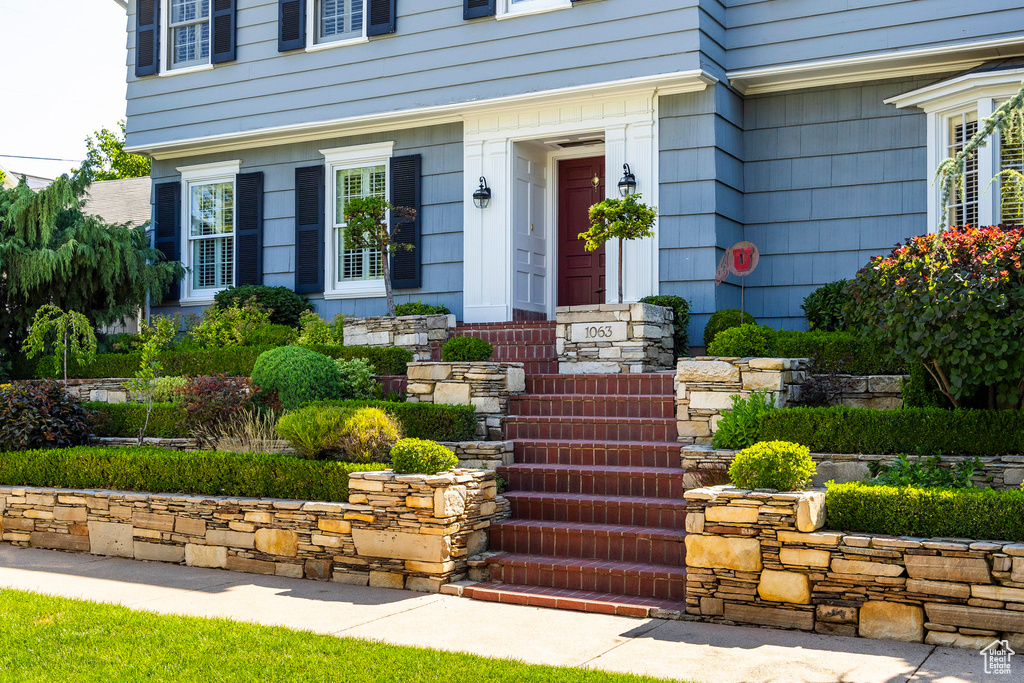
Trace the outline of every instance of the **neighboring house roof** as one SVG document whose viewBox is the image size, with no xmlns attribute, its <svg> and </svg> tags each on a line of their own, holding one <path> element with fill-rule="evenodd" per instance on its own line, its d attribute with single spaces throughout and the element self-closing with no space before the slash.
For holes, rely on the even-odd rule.
<svg viewBox="0 0 1024 683">
<path fill-rule="evenodd" d="M 11 189 L 17 186 L 22 176 L 24 176 L 30 189 L 39 190 L 44 188 L 52 184 L 53 179 L 17 172 L 0 166 L 0 170 L 6 175 L 3 181 L 3 188 Z"/>
<path fill-rule="evenodd" d="M 151 179 L 147 177 L 93 182 L 88 189 L 83 209 L 87 214 L 99 216 L 109 223 L 131 223 L 141 225 L 150 221 L 151 215 Z"/>
</svg>

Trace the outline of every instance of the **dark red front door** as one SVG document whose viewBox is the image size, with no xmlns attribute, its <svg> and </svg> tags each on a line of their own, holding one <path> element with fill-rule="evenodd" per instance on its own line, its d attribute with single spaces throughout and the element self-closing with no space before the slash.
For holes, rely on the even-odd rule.
<svg viewBox="0 0 1024 683">
<path fill-rule="evenodd" d="M 589 229 L 589 207 L 604 198 L 604 157 L 559 161 L 559 179 L 558 198 L 559 206 L 558 229 L 558 306 L 586 305 L 605 303 L 605 250 L 604 246 L 593 252 L 585 251 L 585 242 L 577 236 Z"/>
</svg>

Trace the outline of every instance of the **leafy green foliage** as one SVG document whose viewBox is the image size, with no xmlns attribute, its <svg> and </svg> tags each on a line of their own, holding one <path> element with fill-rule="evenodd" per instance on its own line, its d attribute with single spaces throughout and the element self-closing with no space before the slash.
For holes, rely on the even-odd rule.
<svg viewBox="0 0 1024 683">
<path fill-rule="evenodd" d="M 306 458 L 317 459 L 324 459 L 337 453 L 345 422 L 354 412 L 354 408 L 313 404 L 285 414 L 278 420 L 277 431 L 280 436 L 289 441 L 294 448 Z"/>
<path fill-rule="evenodd" d="M 943 467 L 941 456 L 917 457 L 913 461 L 904 454 L 899 454 L 894 462 L 888 463 L 877 461 L 869 462 L 868 466 L 873 478 L 869 483 L 878 485 L 939 487 L 952 488 L 970 488 L 974 486 L 973 478 L 976 472 L 983 470 L 984 465 L 978 457 L 967 459 L 951 467 Z"/>
<path fill-rule="evenodd" d="M 611 239 L 618 239 L 618 303 L 623 303 L 623 241 L 652 237 L 657 215 L 657 208 L 643 204 L 641 194 L 632 194 L 624 198 L 606 199 L 591 206 L 589 210 L 590 228 L 585 232 L 578 235 L 579 239 L 585 240 L 585 250 L 594 252 Z"/>
<path fill-rule="evenodd" d="M 312 304 L 303 296 L 284 286 L 273 287 L 258 285 L 245 285 L 234 287 L 230 287 L 217 293 L 214 298 L 218 308 L 225 309 L 235 306 L 240 307 L 250 300 L 270 313 L 270 322 L 275 325 L 285 325 L 292 328 L 299 328 L 301 313 L 314 310 Z"/>
<path fill-rule="evenodd" d="M 255 395 L 254 388 L 247 377 L 231 377 L 221 374 L 189 377 L 185 386 L 179 389 L 180 404 L 184 412 L 183 424 L 189 434 L 201 446 L 209 447 L 215 443 L 224 426 L 231 424 L 244 412 L 256 410 L 254 402 Z"/>
<path fill-rule="evenodd" d="M 326 346 L 343 343 L 343 316 L 337 316 L 334 325 L 329 324 L 315 312 L 309 311 L 300 314 L 300 323 L 301 331 L 296 343 L 301 346 L 309 347 L 316 346 Z"/>
<path fill-rule="evenodd" d="M 82 403 L 68 394 L 61 386 L 52 381 L 32 384 L 0 385 L 0 452 L 29 449 L 48 448 L 61 448 L 88 443 L 91 433 L 89 415 Z"/>
<path fill-rule="evenodd" d="M 426 315 L 447 315 L 451 313 L 449 309 L 443 305 L 433 305 L 425 304 L 420 301 L 396 304 L 396 315 L 401 316 Z"/>
<path fill-rule="evenodd" d="M 397 251 L 414 249 L 413 244 L 396 240 L 403 224 L 415 220 L 417 211 L 411 207 L 396 207 L 382 197 L 376 196 L 352 198 L 344 207 L 344 214 L 346 225 L 344 232 L 346 249 L 371 249 L 379 254 L 386 294 L 388 312 L 391 317 L 396 317 L 396 311 L 391 280 L 390 265 L 390 255 Z"/>
<path fill-rule="evenodd" d="M 843 453 L 890 454 L 1001 455 L 1024 453 L 1024 411 L 958 410 L 954 411 L 929 408 L 905 408 L 901 410 L 881 411 L 855 408 L 833 407 L 829 408 L 797 408 L 774 411 L 761 416 L 761 438 L 767 440 L 781 439 L 805 444 L 815 453 Z"/>
<path fill-rule="evenodd" d="M 985 488 L 950 489 L 906 486 L 882 486 L 859 483 L 829 483 L 826 498 L 829 528 L 845 531 L 884 534 L 899 536 L 965 538 L 1016 541 L 1024 541 L 1024 490 L 998 491 Z"/>
<path fill-rule="evenodd" d="M 140 447 L 120 448 L 81 447 L 61 450 L 42 450 L 7 453 L 0 460 L 0 484 L 84 489 L 110 489 L 136 491 L 347 502 L 349 472 L 381 470 L 384 465 L 312 461 L 289 455 L 239 454 L 206 451 L 192 452 Z"/>
<path fill-rule="evenodd" d="M 988 408 L 1018 408 L 1024 405 L 1024 230 L 1017 228 L 953 228 L 939 234 L 912 237 L 886 257 L 875 257 L 851 285 L 852 299 L 849 312 L 864 320 L 869 334 L 881 343 L 888 343 L 908 365 L 922 364 L 954 407 L 963 405 L 964 400 L 980 392 L 988 393 Z"/>
<path fill-rule="evenodd" d="M 64 311 L 54 305 L 45 304 L 37 310 L 28 335 L 22 348 L 28 359 L 45 353 L 48 346 L 52 349 L 54 358 L 62 365 L 64 381 L 68 379 L 68 358 L 87 363 L 96 355 L 97 343 L 93 327 L 86 317 L 75 311 Z"/>
<path fill-rule="evenodd" d="M 689 339 L 690 303 L 682 297 L 671 295 L 653 295 L 642 298 L 639 302 L 666 307 L 672 309 L 674 313 L 673 325 L 674 329 L 674 354 L 677 359 L 688 355 Z"/>
<path fill-rule="evenodd" d="M 291 345 L 296 342 L 298 338 L 298 334 L 296 330 L 285 325 L 274 324 L 270 324 L 251 331 L 245 338 L 246 344 L 256 346 L 267 346 L 271 347 Z"/>
<path fill-rule="evenodd" d="M 382 401 L 325 401 L 310 404 L 310 406 L 332 406 L 349 408 L 368 407 L 377 407 L 395 417 L 399 424 L 402 433 L 407 437 L 446 442 L 472 441 L 476 439 L 477 420 L 474 406 L 421 403 L 398 403 Z"/>
<path fill-rule="evenodd" d="M 375 369 L 365 358 L 355 358 L 350 360 L 340 359 L 335 361 L 340 374 L 341 384 L 341 393 L 340 398 L 345 399 L 368 400 L 378 396 L 381 390 L 380 384 L 374 379 Z"/>
<path fill-rule="evenodd" d="M 259 389 L 260 400 L 266 405 L 272 405 L 276 399 L 285 410 L 295 409 L 311 401 L 337 399 L 341 397 L 342 387 L 341 375 L 335 362 L 326 356 L 302 347 L 291 346 L 272 349 L 261 354 L 253 367 L 252 381 Z"/>
<path fill-rule="evenodd" d="M 119 131 L 111 131 L 105 127 L 86 138 L 87 153 L 86 162 L 93 169 L 94 179 L 99 181 L 148 177 L 151 171 L 151 161 L 149 157 L 124 152 L 126 124 L 123 120 L 118 123 Z"/>
<path fill-rule="evenodd" d="M 365 463 L 374 462 L 387 462 L 392 448 L 401 437 L 399 426 L 395 418 L 380 409 L 366 407 L 352 410 L 344 421 L 338 446 L 341 459 L 347 462 Z"/>
<path fill-rule="evenodd" d="M 761 416 L 767 412 L 774 411 L 774 395 L 766 390 L 753 391 L 746 399 L 738 395 L 731 396 L 732 408 L 722 412 L 718 428 L 713 437 L 713 447 L 723 449 L 742 449 L 754 445 L 759 439 L 761 427 Z"/>
<path fill-rule="evenodd" d="M 809 454 L 809 448 L 795 443 L 780 441 L 766 441 L 747 448 L 737 453 L 729 469 L 729 475 L 733 485 L 745 489 L 756 489 L 763 488 L 790 491 L 806 488 L 816 472 L 816 467 Z"/>
<path fill-rule="evenodd" d="M 212 306 L 205 308 L 201 322 L 189 330 L 189 335 L 200 348 L 215 348 L 229 346 L 242 346 L 249 345 L 253 339 L 260 335 L 262 330 L 270 325 L 270 313 L 264 308 L 252 300 L 224 307 Z"/>
<path fill-rule="evenodd" d="M 189 438 L 189 434 L 183 425 L 184 411 L 180 405 L 168 402 L 154 402 L 147 420 L 147 409 L 144 404 L 136 403 L 111 404 L 107 403 L 86 403 L 85 407 L 91 412 L 90 425 L 96 437 L 137 438 L 141 432 L 145 437 L 166 438 Z"/>
<path fill-rule="evenodd" d="M 951 408 L 949 401 L 943 396 L 934 380 L 928 373 L 921 364 L 911 364 L 908 371 L 909 379 L 904 381 L 901 388 L 902 397 L 905 407 Z"/>
<path fill-rule="evenodd" d="M 845 319 L 844 310 L 850 299 L 847 280 L 842 279 L 820 287 L 805 298 L 801 306 L 810 329 L 832 332 L 845 330 L 848 326 Z"/>
<path fill-rule="evenodd" d="M 451 338 L 442 346 L 441 357 L 444 362 L 478 362 L 491 360 L 494 350 L 493 345 L 478 337 L 464 336 Z"/>
<path fill-rule="evenodd" d="M 397 442 L 391 450 L 391 468 L 397 474 L 426 474 L 431 475 L 450 470 L 458 466 L 458 458 L 451 450 L 435 442 L 421 439 L 406 438 Z"/>
<path fill-rule="evenodd" d="M 140 337 L 143 342 L 140 353 L 139 365 L 133 379 L 125 385 L 131 391 L 143 397 L 146 408 L 146 420 L 138 432 L 139 446 L 143 444 L 154 399 L 154 390 L 156 378 L 162 373 L 162 365 L 159 359 L 159 354 L 171 340 L 176 330 L 175 320 L 162 316 L 152 316 L 150 323 L 140 320 Z"/>
<path fill-rule="evenodd" d="M 737 327 L 728 328 L 717 334 L 707 349 L 708 354 L 714 356 L 764 357 L 772 355 L 772 342 L 774 338 L 774 330 L 770 327 L 753 324 L 745 324 Z"/>
<path fill-rule="evenodd" d="M 748 313 L 742 312 L 737 309 L 723 309 L 712 314 L 708 322 L 705 327 L 703 338 L 705 346 L 710 346 L 717 335 L 724 330 L 744 324 L 756 324 L 756 320 Z"/>
</svg>

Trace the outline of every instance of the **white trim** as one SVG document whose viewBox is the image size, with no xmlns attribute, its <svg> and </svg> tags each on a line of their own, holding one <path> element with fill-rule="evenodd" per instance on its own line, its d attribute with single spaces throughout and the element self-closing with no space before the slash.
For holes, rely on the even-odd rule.
<svg viewBox="0 0 1024 683">
<path fill-rule="evenodd" d="M 320 154 L 324 156 L 327 165 L 349 164 L 366 161 L 375 161 L 393 156 L 394 141 L 384 142 L 318 150 Z"/>
<path fill-rule="evenodd" d="M 309 45 L 305 48 L 305 52 L 315 52 L 337 48 L 359 44 L 369 43 L 369 38 L 365 36 L 361 37 L 335 41 L 330 41 L 322 43 L 316 43 Z"/>
<path fill-rule="evenodd" d="M 500 9 L 495 19 L 501 20 L 544 13 L 566 9 L 572 9 L 573 5 L 572 0 L 531 0 L 520 8 L 516 8 L 510 0 L 499 0 L 499 5 Z"/>
<path fill-rule="evenodd" d="M 227 288 L 203 289 L 193 295 L 192 282 L 192 257 L 190 227 L 191 212 L 190 186 L 194 184 L 205 184 L 215 182 L 232 182 L 233 188 L 240 169 L 240 160 L 234 160 L 181 167 L 177 169 L 181 176 L 182 191 L 181 195 L 181 219 L 182 223 L 179 227 L 181 232 L 181 262 L 188 271 L 185 277 L 181 280 L 179 298 L 181 305 L 207 305 L 213 303 L 215 295 Z M 233 225 L 231 235 L 233 239 L 237 239 L 237 205 L 232 214 Z"/>
<path fill-rule="evenodd" d="M 174 69 L 166 70 L 162 68 L 158 74 L 159 77 L 169 77 L 212 70 L 214 69 L 214 65 L 211 63 L 209 64 L 202 64 Z"/>
<path fill-rule="evenodd" d="M 948 108 L 956 103 L 988 96 L 1010 96 L 1018 90 L 1024 77 L 1024 67 L 1015 69 L 963 75 L 937 83 L 906 93 L 886 99 L 883 103 L 894 105 L 898 108 L 918 107 L 927 112 Z"/>
<path fill-rule="evenodd" d="M 317 13 L 319 0 L 302 0 L 307 3 L 306 11 L 307 19 L 305 52 L 312 52 L 358 44 L 369 43 L 367 32 L 369 17 L 369 9 L 367 0 L 363 0 L 363 13 L 362 32 L 361 36 L 344 39 L 318 41 Z"/>
<path fill-rule="evenodd" d="M 207 19 L 209 40 L 207 60 L 204 64 L 200 62 L 177 68 L 172 67 L 173 57 L 172 29 L 170 20 L 171 12 L 171 0 L 164 0 L 160 9 L 158 45 L 160 52 L 158 61 L 159 67 L 158 76 L 168 76 L 199 72 L 213 69 L 212 57 L 213 53 L 213 5 L 211 1 Z"/>
<path fill-rule="evenodd" d="M 755 94 L 879 79 L 911 76 L 972 68 L 994 58 L 1024 53 L 1024 34 L 1006 38 L 915 49 L 889 51 L 861 56 L 800 62 L 781 66 L 746 69 L 728 72 L 727 77 L 730 83 L 743 94 Z"/>
<path fill-rule="evenodd" d="M 496 111 L 518 104 L 549 104 L 565 102 L 567 98 L 586 100 L 616 96 L 624 97 L 636 93 L 677 94 L 702 91 L 719 80 L 701 70 L 693 70 L 565 88 L 483 100 L 364 115 L 331 120 L 290 125 L 126 147 L 125 152 L 148 155 L 158 160 L 178 158 L 183 156 L 240 150 L 254 147 L 315 141 L 327 138 L 396 131 L 400 129 L 461 122 L 467 117 L 492 109 Z"/>
<path fill-rule="evenodd" d="M 181 175 L 183 181 L 190 182 L 206 179 L 217 178 L 230 174 L 235 175 L 239 174 L 241 161 L 239 160 L 217 162 L 185 166 L 176 168 Z"/>
</svg>

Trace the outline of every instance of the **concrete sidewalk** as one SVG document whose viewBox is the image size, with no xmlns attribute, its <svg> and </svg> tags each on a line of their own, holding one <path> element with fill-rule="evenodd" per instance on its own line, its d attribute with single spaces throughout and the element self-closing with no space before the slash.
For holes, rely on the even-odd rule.
<svg viewBox="0 0 1024 683">
<path fill-rule="evenodd" d="M 120 604 L 136 610 L 232 619 L 342 636 L 521 660 L 532 663 L 593 668 L 706 683 L 811 683 L 980 682 L 1007 678 L 984 675 L 981 655 L 973 651 L 894 642 L 816 635 L 785 631 L 597 615 L 490 603 L 449 596 L 370 588 L 15 547 L 0 545 L 0 587 Z"/>
</svg>

